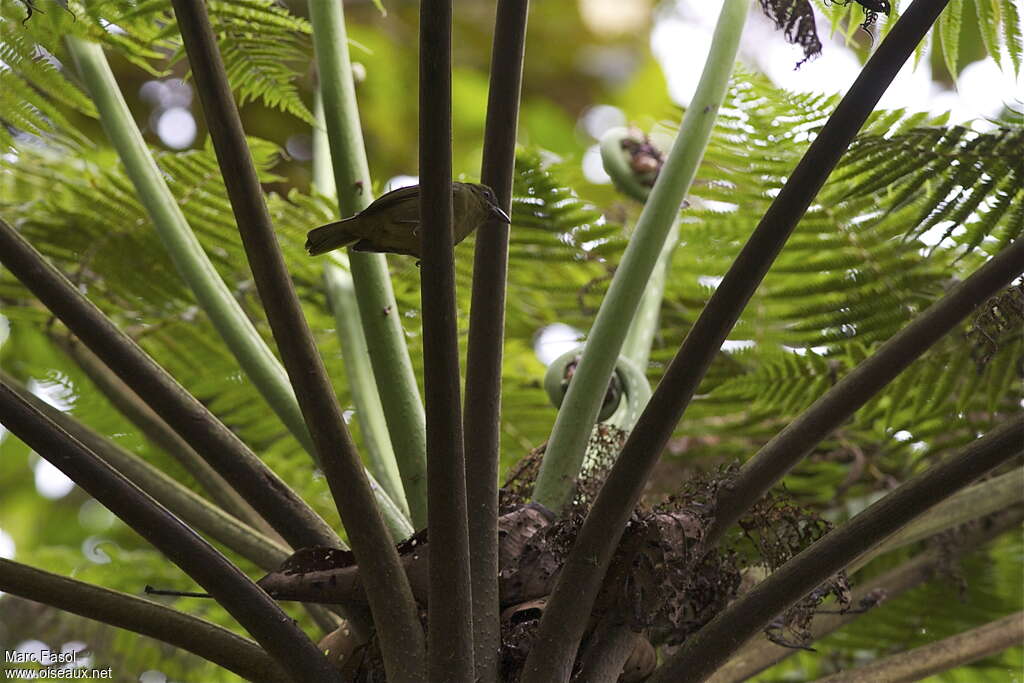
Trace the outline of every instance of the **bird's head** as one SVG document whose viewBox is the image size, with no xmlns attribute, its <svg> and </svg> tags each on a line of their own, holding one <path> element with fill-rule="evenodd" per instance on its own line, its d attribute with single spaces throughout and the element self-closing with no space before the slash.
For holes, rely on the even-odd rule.
<svg viewBox="0 0 1024 683">
<path fill-rule="evenodd" d="M 486 185 L 480 184 L 467 184 L 470 189 L 478 199 L 481 204 L 485 205 L 490 214 L 500 219 L 506 223 L 510 223 L 510 217 L 499 205 L 498 201 L 495 194 L 491 188 Z"/>
</svg>

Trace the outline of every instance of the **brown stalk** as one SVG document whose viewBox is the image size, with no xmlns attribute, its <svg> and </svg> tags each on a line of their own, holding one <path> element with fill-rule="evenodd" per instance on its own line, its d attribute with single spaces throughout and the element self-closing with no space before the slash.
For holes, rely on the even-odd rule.
<svg viewBox="0 0 1024 683">
<path fill-rule="evenodd" d="M 888 601 L 934 578 L 949 562 L 948 549 L 924 552 L 854 590 L 850 600 L 853 606 L 869 605 L 879 600 Z M 723 666 L 708 679 L 708 683 L 740 683 L 801 650 L 780 646 L 762 636 L 747 643 Z M 964 556 L 1020 524 L 1024 517 L 1024 510 L 1018 510 L 996 516 L 987 528 L 970 536 L 964 544 L 953 551 L 958 556 Z M 855 609 L 842 613 L 818 615 L 810 627 L 811 641 L 817 641 L 838 630 L 865 614 L 870 614 L 875 609 L 885 609 L 884 602 L 878 608 Z"/>
<path fill-rule="evenodd" d="M 268 595 L 223 556 L 182 522 L 19 396 L 5 384 L 0 383 L 0 422 L 42 457 L 46 459 L 142 536 L 208 591 L 243 626 L 295 681 L 333 681 L 336 676 L 314 644 Z"/>
<path fill-rule="evenodd" d="M 861 667 L 818 679 L 815 683 L 859 683 L 863 681 L 884 681 L 888 683 L 912 683 L 953 668 L 958 667 L 1024 643 L 1024 610 L 982 626 L 933 643 L 891 656 Z"/>
<path fill-rule="evenodd" d="M 937 18 L 947 0 L 916 0 L 893 27 L 816 137 L 747 242 L 687 336 L 637 422 L 588 515 L 542 619 L 537 645 L 527 660 L 524 682 L 567 680 L 601 583 L 627 522 L 663 450 L 726 337 L 808 207 L 894 77 Z"/>
<path fill-rule="evenodd" d="M 786 563 L 683 643 L 682 648 L 659 668 L 649 683 L 688 683 L 702 681 L 729 658 L 735 651 L 779 614 L 897 530 L 937 503 L 963 488 L 985 473 L 1024 452 L 1024 421 L 1016 420 L 1000 426 L 922 474 L 911 479 L 844 525 L 834 530 Z"/>
<path fill-rule="evenodd" d="M 272 529 L 232 487 L 128 386 L 94 354 L 76 339 L 53 334 L 50 339 L 76 363 L 111 404 L 153 444 L 179 461 L 186 470 L 200 483 L 215 502 L 228 512 L 256 529 L 276 536 Z"/>
<path fill-rule="evenodd" d="M 282 481 L 234 434 L 123 332 L 5 221 L 0 220 L 0 261 L 94 353 L 211 465 L 295 548 L 315 545 L 342 546 L 341 541 L 325 522 L 291 489 Z"/>
<path fill-rule="evenodd" d="M 284 670 L 255 643 L 217 625 L 148 600 L 64 577 L 8 560 L 0 558 L 0 590 L 8 593 L 159 640 L 192 653 L 237 674 L 247 680 L 263 683 L 276 683 L 288 677 Z"/>
<path fill-rule="evenodd" d="M 504 334 L 504 317 L 508 255 L 509 227 L 504 221 L 492 218 L 477 230 L 467 355 L 464 436 L 470 547 L 475 669 L 478 683 L 496 683 L 498 678 L 498 655 L 501 634 L 497 579 L 498 571 L 498 542 L 497 537 L 501 378 Z M 499 0 L 496 13 L 481 178 L 495 193 L 499 206 L 510 216 L 517 128 L 529 0 Z"/>
<path fill-rule="evenodd" d="M 293 386 L 314 445 L 315 454 L 327 480 L 359 563 L 365 570 L 365 585 L 389 676 L 395 682 L 421 680 L 422 631 L 412 595 L 376 503 L 356 448 L 344 423 L 336 397 L 302 311 L 275 235 L 205 5 L 202 0 L 174 0 L 173 5 L 223 178 L 254 279 L 285 368 Z"/>
<path fill-rule="evenodd" d="M 427 456 L 430 579 L 428 621 L 428 680 L 450 683 L 474 683 L 472 611 L 465 470 L 459 382 L 460 378 L 454 270 L 451 138 L 451 42 L 452 0 L 423 0 L 420 12 L 420 204 L 421 281 Z"/>
</svg>

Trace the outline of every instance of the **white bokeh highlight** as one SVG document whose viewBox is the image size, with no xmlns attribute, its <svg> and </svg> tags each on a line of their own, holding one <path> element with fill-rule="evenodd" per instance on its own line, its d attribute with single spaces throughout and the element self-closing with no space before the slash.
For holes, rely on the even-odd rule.
<svg viewBox="0 0 1024 683">
<path fill-rule="evenodd" d="M 954 90 L 933 82 L 929 60 L 926 56 L 918 62 L 909 59 L 877 105 L 882 109 L 905 108 L 912 112 L 949 113 L 952 123 L 972 123 L 979 131 L 992 127 L 985 120 L 998 115 L 1005 106 L 1024 101 L 1024 74 L 1014 77 L 1009 70 L 1002 71 L 991 57 L 961 66 Z M 756 7 L 751 9 L 742 40 L 740 54 L 741 61 L 765 73 L 776 85 L 792 91 L 843 94 L 863 68 L 854 51 L 845 45 L 841 36 L 831 34 L 827 19 L 818 15 L 818 32 L 823 45 L 822 54 L 794 69 L 802 57 L 801 49 L 785 42 L 781 35 Z M 682 106 L 688 105 L 696 87 L 710 44 L 720 5 L 692 0 L 678 0 L 674 7 L 657 17 L 651 35 L 651 49 L 665 73 L 671 98 Z"/>
<path fill-rule="evenodd" d="M 75 483 L 46 460 L 40 459 L 33 465 L 34 481 L 37 492 L 45 498 L 53 500 L 62 498 L 70 493 L 75 487 Z"/>
<path fill-rule="evenodd" d="M 173 107 L 162 112 L 157 119 L 156 132 L 164 144 L 173 149 L 184 149 L 189 147 L 195 140 L 197 133 L 197 126 L 193 116 L 189 110 L 183 107 Z"/>
<path fill-rule="evenodd" d="M 583 337 L 583 332 L 563 323 L 554 323 L 544 327 L 537 333 L 534 343 L 534 350 L 537 357 L 545 366 L 550 365 L 555 359 L 580 345 Z"/>
<path fill-rule="evenodd" d="M 1 528 L 0 530 L 0 558 L 7 559 L 13 559 L 16 552 L 16 544 L 12 536 Z"/>
</svg>

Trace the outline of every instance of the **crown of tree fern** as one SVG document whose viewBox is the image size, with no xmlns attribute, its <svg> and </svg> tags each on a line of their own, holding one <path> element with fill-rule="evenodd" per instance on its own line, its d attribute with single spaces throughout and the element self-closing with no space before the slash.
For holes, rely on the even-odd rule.
<svg viewBox="0 0 1024 683">
<path fill-rule="evenodd" d="M 732 332 L 730 344 L 720 351 L 669 446 L 690 456 L 710 453 L 719 461 L 747 458 L 883 343 L 1024 231 L 1024 126 L 1008 118 L 986 133 L 947 123 L 943 118 L 899 110 L 876 112 L 817 197 Z M 87 38 L 158 78 L 185 59 L 170 6 L 165 0 L 78 2 L 0 0 L 0 212 L 182 383 L 260 453 L 332 524 L 340 526 L 323 480 L 280 421 L 272 416 L 178 276 L 117 157 L 96 130 L 94 105 L 79 85 L 61 38 L 70 34 Z M 820 445 L 784 481 L 796 498 L 842 516 L 900 480 L 925 469 L 958 446 L 1019 413 L 1024 350 L 1019 289 L 1009 288 L 921 357 Z M 579 180 L 578 159 L 563 160 L 538 148 L 521 148 L 515 163 L 503 364 L 502 445 L 506 465 L 549 435 L 555 414 L 541 385 L 545 370 L 534 352 L 535 334 L 544 325 L 564 321 L 586 334 L 626 245 L 638 205 L 601 206 L 587 198 L 609 196 Z M 648 375 L 655 383 L 748 236 L 836 105 L 835 97 L 790 93 L 742 70 L 734 78 L 680 222 L 679 244 L 673 255 Z M 238 103 L 255 102 L 295 115 L 297 131 L 312 121 L 296 85 L 310 59 L 309 24 L 273 0 L 210 1 L 209 10 Z M 942 636 L 1000 617 L 1020 595 L 1020 538 L 1002 538 L 983 560 L 975 557 L 960 570 L 973 591 L 971 607 L 940 601 L 925 591 L 903 595 L 895 608 L 870 612 L 855 626 L 821 643 L 841 662 L 883 653 L 879 639 L 910 646 L 925 641 L 918 618 Z M 11 328 L 0 349 L 0 365 L 22 378 L 33 378 L 74 401 L 69 410 L 79 419 L 172 471 L 179 465 L 144 440 L 60 348 L 69 333 L 7 272 L 0 269 L 0 303 Z M 155 155 L 167 184 L 219 273 L 267 341 L 271 337 L 210 145 Z M 320 263 L 301 249 L 307 229 L 336 219 L 331 199 L 294 188 L 284 195 L 267 191 L 268 208 L 293 281 L 343 406 L 349 405 L 334 319 L 325 302 Z M 988 53 L 1019 70 L 1022 52 L 1018 9 L 1012 0 L 953 0 L 935 32 L 950 71 L 956 73 L 963 11 L 977 11 Z M 416 372 L 421 377 L 420 273 L 412 259 L 393 258 L 388 262 Z M 181 573 L 148 549 L 112 555 L 142 566 L 148 582 L 188 588 Z M 274 172 L 282 151 L 274 143 L 252 138 L 248 142 L 264 185 L 283 180 Z M 456 251 L 459 311 L 469 311 L 473 237 Z M 863 21 L 863 8 L 851 1 L 825 8 L 834 27 L 852 34 Z M 167 674 L 178 674 L 155 649 L 136 649 L 126 641 L 115 645 L 127 668 L 158 660 Z M 768 674 L 817 676 L 823 656 L 798 655 Z M 138 575 L 90 567 L 88 580 L 137 590 Z M 227 674 L 183 657 L 180 673 L 233 681 Z M 77 570 L 75 552 L 36 555 L 65 574 Z M 999 680 L 990 661 L 969 670 L 976 680 Z M 1019 649 L 996 659 L 1002 667 L 1020 665 Z M 207 616 L 227 624 L 227 613 L 211 603 Z M 896 18 L 881 19 L 874 30 L 884 35 Z M 0 456 L 22 446 L 5 438 Z"/>
</svg>

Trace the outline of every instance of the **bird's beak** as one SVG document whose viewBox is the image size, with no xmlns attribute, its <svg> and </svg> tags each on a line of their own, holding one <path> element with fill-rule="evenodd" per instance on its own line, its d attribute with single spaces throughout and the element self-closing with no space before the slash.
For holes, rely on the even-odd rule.
<svg viewBox="0 0 1024 683">
<path fill-rule="evenodd" d="M 509 216 L 503 209 L 496 205 L 491 205 L 491 213 L 496 217 L 501 219 L 504 223 L 509 224 L 512 222 Z"/>
</svg>

